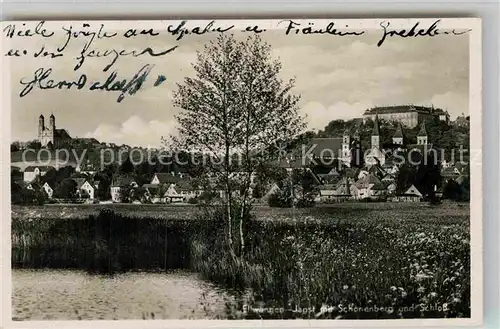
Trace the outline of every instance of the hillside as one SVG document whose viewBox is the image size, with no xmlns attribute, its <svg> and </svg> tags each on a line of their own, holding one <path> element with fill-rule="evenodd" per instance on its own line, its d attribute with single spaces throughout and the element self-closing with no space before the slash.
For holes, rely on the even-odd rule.
<svg viewBox="0 0 500 329">
<path fill-rule="evenodd" d="M 42 162 L 47 165 L 55 166 L 57 163 L 75 166 L 78 162 L 83 163 L 87 163 L 87 161 L 95 166 L 100 166 L 101 164 L 120 163 L 124 161 L 128 156 L 128 152 L 123 150 L 104 148 L 98 148 L 92 149 L 70 149 L 67 153 L 62 150 L 49 150 L 45 149 L 33 152 L 34 151 L 17 151 L 11 152 L 11 165 L 23 168 L 29 165 Z M 138 163 L 142 160 L 147 160 L 148 150 L 144 149 L 136 149 L 131 154 L 132 160 L 134 163 Z"/>
<path fill-rule="evenodd" d="M 439 149 L 443 149 L 449 151 L 453 149 L 458 149 L 462 144 L 464 149 L 469 149 L 469 128 L 465 127 L 458 127 L 446 123 L 437 119 L 430 121 L 426 121 L 426 127 L 429 142 Z M 367 120 L 364 124 L 359 119 L 347 120 L 349 121 L 339 120 L 331 121 L 324 129 L 317 132 L 313 137 L 342 137 L 346 129 L 352 134 L 358 128 L 361 139 L 361 146 L 363 150 L 369 149 L 371 142 L 371 135 L 373 127 L 373 121 Z M 397 127 L 396 123 L 387 122 L 381 119 L 379 122 L 381 138 L 380 139 L 382 145 L 392 143 L 392 139 Z M 403 129 L 407 144 L 415 144 L 417 135 L 420 130 L 420 124 L 412 129 L 405 127 Z M 451 152 L 445 152 L 448 154 Z"/>
</svg>

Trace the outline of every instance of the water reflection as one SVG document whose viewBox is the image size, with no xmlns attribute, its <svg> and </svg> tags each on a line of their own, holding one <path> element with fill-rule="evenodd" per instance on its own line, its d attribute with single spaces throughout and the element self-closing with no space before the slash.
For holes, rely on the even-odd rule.
<svg viewBox="0 0 500 329">
<path fill-rule="evenodd" d="M 12 269 L 13 297 L 13 320 L 89 320 L 164 319 L 215 319 L 226 318 L 228 305 L 233 304 L 233 298 L 222 290 L 200 279 L 196 274 L 183 271 L 160 273 L 131 272 L 109 276 L 94 275 L 72 270 L 30 270 Z"/>
</svg>

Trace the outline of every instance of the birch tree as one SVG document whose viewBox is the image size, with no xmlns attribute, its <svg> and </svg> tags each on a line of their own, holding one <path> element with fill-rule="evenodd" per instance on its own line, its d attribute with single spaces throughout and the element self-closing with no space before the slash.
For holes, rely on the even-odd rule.
<svg viewBox="0 0 500 329">
<path fill-rule="evenodd" d="M 224 204 L 227 243 L 232 256 L 245 257 L 245 224 L 249 217 L 252 200 L 251 188 L 253 175 L 262 164 L 276 161 L 276 150 L 272 147 L 294 139 L 305 128 L 304 119 L 298 112 L 299 96 L 292 93 L 295 80 L 283 81 L 279 76 L 282 66 L 280 62 L 272 57 L 271 47 L 257 35 L 252 36 L 243 41 L 237 40 L 233 35 L 221 34 L 197 53 L 197 59 L 193 66 L 194 76 L 186 77 L 173 93 L 175 106 L 182 109 L 176 117 L 178 124 L 178 137 L 174 139 L 175 144 L 184 150 L 202 152 L 211 156 L 204 158 L 203 167 L 212 179 L 213 184 L 224 187 Z"/>
</svg>

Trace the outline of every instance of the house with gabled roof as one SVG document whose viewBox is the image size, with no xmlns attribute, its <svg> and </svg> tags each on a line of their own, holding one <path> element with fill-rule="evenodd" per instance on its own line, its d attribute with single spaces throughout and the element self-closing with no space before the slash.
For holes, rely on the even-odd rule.
<svg viewBox="0 0 500 329">
<path fill-rule="evenodd" d="M 155 173 L 152 178 L 150 184 L 158 185 L 165 184 L 174 184 L 183 179 L 188 178 L 189 178 L 189 174 L 172 172 L 170 173 Z"/>
<path fill-rule="evenodd" d="M 85 178 L 73 178 L 73 179 L 76 183 L 76 192 L 78 197 L 81 198 L 87 198 L 93 200 L 95 197 L 97 188 L 95 186 L 92 181 L 89 180 Z"/>
<path fill-rule="evenodd" d="M 49 199 L 52 199 L 54 192 L 54 187 L 49 184 L 49 182 L 45 182 L 41 187 L 44 192 L 45 192 Z"/>
<path fill-rule="evenodd" d="M 138 187 L 138 185 L 132 177 L 122 176 L 114 179 L 113 180 L 110 186 L 110 191 L 111 197 L 113 202 L 121 202 L 122 200 L 121 193 L 122 189 L 123 189 L 129 186 L 136 187 Z"/>
<path fill-rule="evenodd" d="M 393 182 L 383 182 L 381 183 L 385 184 L 385 188 L 387 192 L 387 195 L 394 195 L 396 191 L 397 187 L 396 182 L 392 181 Z"/>
<path fill-rule="evenodd" d="M 371 173 L 356 181 L 353 185 L 351 189 L 351 194 L 352 192 L 354 198 L 360 200 L 365 199 L 372 198 L 378 199 L 385 196 L 386 192 L 385 186 L 378 177 Z"/>
<path fill-rule="evenodd" d="M 419 190 L 413 183 L 404 193 L 392 196 L 390 200 L 394 202 L 418 202 L 422 200 L 423 195 Z"/>
<path fill-rule="evenodd" d="M 40 176 L 44 176 L 50 169 L 56 169 L 54 168 L 55 167 L 42 165 L 43 166 L 30 166 L 26 167 L 23 173 L 23 179 L 24 181 L 29 182 L 33 181 L 36 177 Z"/>
<path fill-rule="evenodd" d="M 325 185 L 320 185 L 318 188 L 319 192 L 318 197 L 318 201 L 325 202 L 327 202 L 335 199 L 337 187 L 333 184 L 323 184 Z"/>
<path fill-rule="evenodd" d="M 185 202 L 200 195 L 203 192 L 199 189 L 195 188 L 193 184 L 188 179 L 183 179 L 174 184 L 174 183 L 170 184 L 164 196 L 168 202 Z"/>
<path fill-rule="evenodd" d="M 382 182 L 386 184 L 387 183 L 391 183 L 396 181 L 396 176 L 391 174 L 387 174 L 381 179 L 381 183 Z"/>
</svg>

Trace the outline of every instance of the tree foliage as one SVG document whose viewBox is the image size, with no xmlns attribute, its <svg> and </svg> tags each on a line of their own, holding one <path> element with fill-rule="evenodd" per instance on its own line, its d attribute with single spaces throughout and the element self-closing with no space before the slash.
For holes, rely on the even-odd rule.
<svg viewBox="0 0 500 329">
<path fill-rule="evenodd" d="M 210 42 L 197 55 L 197 61 L 193 66 L 195 73 L 193 77 L 187 77 L 174 93 L 174 105 L 182 109 L 176 117 L 178 122 L 179 137 L 173 139 L 174 145 L 183 150 L 207 152 L 214 161 L 203 162 L 203 167 L 211 176 L 210 183 L 224 187 L 226 198 L 227 241 L 231 252 L 238 249 L 241 257 L 244 253 L 245 239 L 244 235 L 245 215 L 249 212 L 251 196 L 250 191 L 252 175 L 260 165 L 275 160 L 272 147 L 291 140 L 301 133 L 305 126 L 303 120 L 298 111 L 299 96 L 291 93 L 294 83 L 294 79 L 285 82 L 279 78 L 281 63 L 271 57 L 271 47 L 255 35 L 243 41 L 237 40 L 233 35 L 220 34 L 216 40 Z M 237 243 L 233 239 L 235 233 L 239 235 Z M 236 154 L 237 161 L 231 161 Z"/>
<path fill-rule="evenodd" d="M 68 178 L 66 179 L 65 179 L 57 185 L 54 191 L 54 196 L 57 198 L 68 199 L 72 199 L 76 198 L 77 183 L 72 179 Z"/>
</svg>

